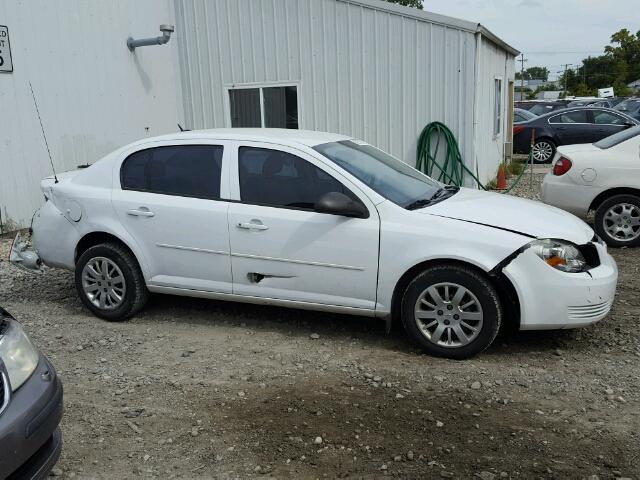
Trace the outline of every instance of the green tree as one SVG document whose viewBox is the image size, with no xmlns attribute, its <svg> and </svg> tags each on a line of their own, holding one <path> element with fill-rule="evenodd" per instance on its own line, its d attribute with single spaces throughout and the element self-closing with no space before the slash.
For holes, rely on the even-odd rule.
<svg viewBox="0 0 640 480">
<path fill-rule="evenodd" d="M 569 70 L 559 78 L 559 83 L 564 87 L 566 81 L 568 94 L 579 96 L 586 96 L 584 92 L 592 92 L 588 95 L 597 94 L 597 89 L 613 86 L 617 96 L 625 96 L 630 94 L 627 84 L 640 78 L 640 31 L 633 35 L 628 29 L 622 29 L 611 36 L 611 44 L 605 47 L 603 55 L 585 58 L 576 70 Z"/>
<path fill-rule="evenodd" d="M 416 8 L 422 10 L 423 10 L 423 0 L 385 0 L 391 3 L 395 3 L 400 5 L 405 6 Z"/>
<path fill-rule="evenodd" d="M 515 79 L 520 80 L 524 78 L 524 80 L 528 80 L 537 79 L 547 81 L 550 73 L 547 67 L 533 66 L 535 67 L 530 67 L 525 70 L 523 76 L 522 72 L 517 71 L 515 74 Z"/>
</svg>

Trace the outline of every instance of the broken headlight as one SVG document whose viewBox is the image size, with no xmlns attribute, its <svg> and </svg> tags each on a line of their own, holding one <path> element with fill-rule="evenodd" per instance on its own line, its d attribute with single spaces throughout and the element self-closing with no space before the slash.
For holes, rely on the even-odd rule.
<svg viewBox="0 0 640 480">
<path fill-rule="evenodd" d="M 535 254 L 551 267 L 564 272 L 575 273 L 584 271 L 587 267 L 587 263 L 583 255 L 576 246 L 571 243 L 565 241 L 550 239 L 532 241 L 528 246 Z"/>
</svg>

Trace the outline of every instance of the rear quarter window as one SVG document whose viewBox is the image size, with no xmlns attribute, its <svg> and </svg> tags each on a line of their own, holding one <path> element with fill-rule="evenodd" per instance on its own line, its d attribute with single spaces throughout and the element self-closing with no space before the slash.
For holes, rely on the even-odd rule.
<svg viewBox="0 0 640 480">
<path fill-rule="evenodd" d="M 640 126 L 636 126 L 631 128 L 627 129 L 605 138 L 594 144 L 597 148 L 604 149 L 608 149 L 616 146 L 630 139 L 640 135 Z"/>
</svg>

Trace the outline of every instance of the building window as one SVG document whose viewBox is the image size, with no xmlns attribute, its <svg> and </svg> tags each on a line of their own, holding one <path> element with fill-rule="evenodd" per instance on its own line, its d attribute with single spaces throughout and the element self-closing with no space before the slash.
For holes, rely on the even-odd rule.
<svg viewBox="0 0 640 480">
<path fill-rule="evenodd" d="M 494 136 L 498 136 L 502 131 L 502 79 L 495 79 L 494 88 L 494 128 L 493 130 Z"/>
<path fill-rule="evenodd" d="M 297 86 L 275 86 L 273 87 L 265 87 L 230 89 L 229 94 L 231 122 L 231 126 L 235 128 L 277 128 L 298 129 L 298 111 Z"/>
</svg>

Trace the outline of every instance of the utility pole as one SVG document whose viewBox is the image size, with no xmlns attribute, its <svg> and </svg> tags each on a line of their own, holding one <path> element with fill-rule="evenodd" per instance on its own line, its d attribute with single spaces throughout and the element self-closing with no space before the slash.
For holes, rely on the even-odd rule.
<svg viewBox="0 0 640 480">
<path fill-rule="evenodd" d="M 524 58 L 524 54 L 523 52 L 518 60 L 520 63 L 521 61 L 521 83 L 520 100 L 525 100 L 523 99 L 524 91 L 524 63 L 528 61 L 529 60 Z"/>
<path fill-rule="evenodd" d="M 568 96 L 567 95 L 567 73 L 568 67 L 574 65 L 572 64 L 565 64 L 564 75 L 564 97 Z"/>
</svg>

